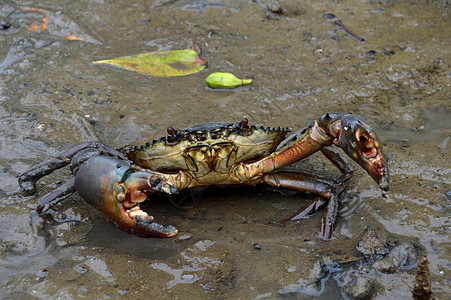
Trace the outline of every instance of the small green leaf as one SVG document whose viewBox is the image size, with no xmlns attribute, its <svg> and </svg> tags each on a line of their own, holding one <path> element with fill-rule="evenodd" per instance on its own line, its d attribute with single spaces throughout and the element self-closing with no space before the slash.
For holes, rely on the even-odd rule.
<svg viewBox="0 0 451 300">
<path fill-rule="evenodd" d="M 94 61 L 93 64 L 104 63 L 120 67 L 127 70 L 154 76 L 167 77 L 187 75 L 198 72 L 206 68 L 207 62 L 199 58 L 197 52 L 191 49 L 183 49 L 185 50 L 162 51 L 143 53 L 135 55 L 116 58 L 115 59 Z"/>
<path fill-rule="evenodd" d="M 231 89 L 240 86 L 250 84 L 252 84 L 252 79 L 240 79 L 230 73 L 216 72 L 211 74 L 205 79 L 205 80 L 208 85 L 212 88 L 221 89 Z"/>
</svg>

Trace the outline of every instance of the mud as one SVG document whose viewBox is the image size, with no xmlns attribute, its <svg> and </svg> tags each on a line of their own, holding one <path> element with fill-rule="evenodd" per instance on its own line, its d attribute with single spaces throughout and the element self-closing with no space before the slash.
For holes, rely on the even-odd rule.
<svg viewBox="0 0 451 300">
<path fill-rule="evenodd" d="M 100 298 L 259 299 L 329 297 L 387 299 L 411 297 L 415 281 L 416 263 L 420 255 L 428 255 L 432 291 L 438 299 L 451 298 L 450 225 L 451 155 L 451 53 L 451 7 L 446 1 L 116 1 L 3 1 L 0 5 L 0 242 L 0 298 Z M 277 227 L 278 222 L 307 203 L 313 196 L 302 193 L 283 193 L 266 187 L 208 190 L 194 196 L 194 207 L 185 210 L 177 208 L 164 198 L 150 200 L 146 208 L 161 224 L 172 224 L 180 230 L 179 236 L 171 239 L 143 239 L 129 235 L 117 229 L 74 194 L 42 217 L 34 214 L 37 199 L 71 177 L 67 170 L 58 171 L 38 182 L 38 195 L 27 197 L 19 194 L 17 176 L 37 164 L 80 142 L 97 139 L 113 147 L 143 143 L 163 135 L 168 127 L 182 128 L 202 122 L 241 120 L 245 115 L 251 123 L 298 128 L 327 112 L 352 112 L 368 122 L 382 139 L 391 174 L 391 190 L 383 198 L 374 181 L 358 167 L 341 199 L 333 241 L 323 242 L 318 237 L 321 214 L 285 227 Z M 202 49 L 201 58 L 208 61 L 209 67 L 203 72 L 179 78 L 157 78 L 90 63 L 96 60 L 159 50 L 185 49 L 193 42 Z M 230 72 L 241 78 L 254 78 L 253 85 L 229 91 L 217 91 L 207 88 L 204 79 L 214 71 Z M 293 166 L 325 174 L 339 175 L 333 166 L 318 154 Z M 364 40 L 360 42 L 334 24 L 327 14 L 332 14 Z M 39 29 L 45 15 L 49 16 L 48 32 Z M 82 37 L 84 41 L 66 39 L 71 35 Z M 37 30 L 27 30 L 33 22 Z"/>
</svg>

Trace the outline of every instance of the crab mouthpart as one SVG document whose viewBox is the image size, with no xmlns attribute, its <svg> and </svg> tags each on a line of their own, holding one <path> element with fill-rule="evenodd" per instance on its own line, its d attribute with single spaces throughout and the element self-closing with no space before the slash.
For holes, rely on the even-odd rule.
<svg viewBox="0 0 451 300">
<path fill-rule="evenodd" d="M 157 176 L 150 176 L 147 181 L 148 186 L 154 191 L 160 192 L 161 193 L 174 194 L 178 193 L 178 190 L 176 186 L 169 182 Z"/>
</svg>

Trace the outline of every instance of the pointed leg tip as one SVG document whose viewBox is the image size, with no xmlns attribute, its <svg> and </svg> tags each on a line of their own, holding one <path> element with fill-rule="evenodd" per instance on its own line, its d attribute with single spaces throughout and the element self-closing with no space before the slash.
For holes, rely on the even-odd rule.
<svg viewBox="0 0 451 300">
<path fill-rule="evenodd" d="M 390 190 L 388 182 L 384 181 L 386 182 L 381 182 L 379 185 L 381 190 L 384 192 L 386 192 Z"/>
<path fill-rule="evenodd" d="M 36 209 L 37 214 L 41 214 L 43 212 L 44 206 L 40 205 L 38 205 Z"/>
<path fill-rule="evenodd" d="M 331 234 L 326 234 L 320 233 L 320 239 L 324 241 L 328 241 L 332 240 L 333 234 L 332 236 L 332 232 Z"/>
<path fill-rule="evenodd" d="M 320 239 L 324 240 L 325 241 L 329 241 L 331 240 L 333 236 L 333 232 L 334 228 L 333 224 L 328 223 L 323 220 L 320 228 L 320 232 L 319 235 Z"/>
</svg>

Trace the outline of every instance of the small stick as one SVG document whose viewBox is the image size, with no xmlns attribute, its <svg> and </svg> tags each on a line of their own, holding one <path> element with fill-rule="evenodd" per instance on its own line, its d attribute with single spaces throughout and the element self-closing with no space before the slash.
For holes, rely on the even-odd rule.
<svg viewBox="0 0 451 300">
<path fill-rule="evenodd" d="M 363 40 L 365 39 L 357 35 L 351 31 L 342 23 L 340 19 L 337 20 L 333 23 L 338 26 L 349 34 L 356 39 L 361 42 L 365 41 Z"/>
</svg>

